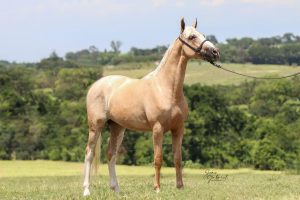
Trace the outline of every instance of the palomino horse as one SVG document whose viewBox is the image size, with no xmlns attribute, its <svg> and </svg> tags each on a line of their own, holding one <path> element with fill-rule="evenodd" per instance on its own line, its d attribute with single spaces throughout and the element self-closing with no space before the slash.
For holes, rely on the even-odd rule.
<svg viewBox="0 0 300 200">
<path fill-rule="evenodd" d="M 219 50 L 210 42 L 206 40 L 204 35 L 200 33 L 196 30 L 197 24 L 197 19 L 193 26 L 185 27 L 185 23 L 182 18 L 180 36 L 172 43 L 166 52 L 159 66 L 153 71 L 141 79 L 133 79 L 123 76 L 114 75 L 101 78 L 92 85 L 87 95 L 87 110 L 89 130 L 89 135 L 86 150 L 84 169 L 84 196 L 89 195 L 90 176 L 91 166 L 92 163 L 98 163 L 92 159 L 99 159 L 99 148 L 101 135 L 101 131 L 107 121 L 111 133 L 107 153 L 110 182 L 110 188 L 119 193 L 119 189 L 115 169 L 116 156 L 126 128 L 141 131 L 152 131 L 153 135 L 154 157 L 155 174 L 154 187 L 158 193 L 160 189 L 160 171 L 162 163 L 162 146 L 164 133 L 170 130 L 172 134 L 172 145 L 174 157 L 174 163 L 176 170 L 176 184 L 177 188 L 183 188 L 182 173 L 182 167 L 181 163 L 182 159 L 181 147 L 184 129 L 184 122 L 187 118 L 188 114 L 188 106 L 183 93 L 183 87 L 184 79 L 187 63 L 190 58 L 199 58 L 213 63 L 219 59 Z"/>
</svg>

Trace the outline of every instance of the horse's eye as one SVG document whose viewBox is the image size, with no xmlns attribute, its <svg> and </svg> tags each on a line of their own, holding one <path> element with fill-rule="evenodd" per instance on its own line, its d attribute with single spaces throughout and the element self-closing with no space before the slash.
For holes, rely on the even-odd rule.
<svg viewBox="0 0 300 200">
<path fill-rule="evenodd" d="M 191 40 L 195 39 L 197 37 L 194 35 L 190 35 L 188 39 Z"/>
</svg>

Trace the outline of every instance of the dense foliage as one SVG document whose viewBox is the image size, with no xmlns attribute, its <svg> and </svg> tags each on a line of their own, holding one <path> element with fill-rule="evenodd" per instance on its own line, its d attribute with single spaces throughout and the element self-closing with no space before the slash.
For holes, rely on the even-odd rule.
<svg viewBox="0 0 300 200">
<path fill-rule="evenodd" d="M 185 134 L 183 144 L 183 159 L 186 166 L 193 167 L 204 167 L 202 166 L 229 168 L 252 166 L 259 169 L 269 169 L 300 168 L 300 79 L 295 78 L 291 80 L 260 82 L 246 82 L 238 86 L 205 86 L 199 85 L 185 86 L 184 90 L 189 104 L 190 111 L 188 120 L 185 127 Z M 73 62 L 64 60 L 56 55 L 51 55 L 50 57 L 28 67 L 20 66 L 11 64 L 8 68 L 0 65 L 0 159 L 44 159 L 74 161 L 83 161 L 87 136 L 87 128 L 85 104 L 85 97 L 88 87 L 96 80 L 101 77 L 102 71 L 100 67 L 81 67 Z M 151 164 L 153 159 L 152 139 L 150 133 L 135 133 L 131 131 L 127 131 L 121 148 L 118 162 L 130 165 L 140 165 Z M 164 161 L 167 166 L 173 166 L 170 134 L 166 134 L 164 141 Z M 102 152 L 106 151 L 108 135 L 107 129 L 103 135 Z M 102 153 L 102 161 L 106 156 Z"/>
</svg>

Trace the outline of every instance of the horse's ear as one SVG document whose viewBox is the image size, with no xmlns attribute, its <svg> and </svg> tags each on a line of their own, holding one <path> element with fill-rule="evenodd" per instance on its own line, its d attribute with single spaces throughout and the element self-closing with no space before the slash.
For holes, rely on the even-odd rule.
<svg viewBox="0 0 300 200">
<path fill-rule="evenodd" d="M 181 21 L 181 32 L 182 34 L 185 28 L 185 25 L 184 18 L 182 18 Z"/>
<path fill-rule="evenodd" d="M 193 26 L 196 30 L 197 26 L 197 17 L 196 20 L 194 24 L 193 25 Z"/>
</svg>

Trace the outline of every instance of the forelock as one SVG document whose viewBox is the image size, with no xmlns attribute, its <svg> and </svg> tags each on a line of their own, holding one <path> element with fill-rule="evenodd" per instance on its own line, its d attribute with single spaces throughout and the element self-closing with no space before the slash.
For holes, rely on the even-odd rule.
<svg viewBox="0 0 300 200">
<path fill-rule="evenodd" d="M 187 38 L 191 35 L 194 34 L 198 36 L 199 36 L 203 35 L 199 33 L 194 27 L 190 26 L 186 27 L 183 33 L 182 33 L 185 38 Z"/>
</svg>

